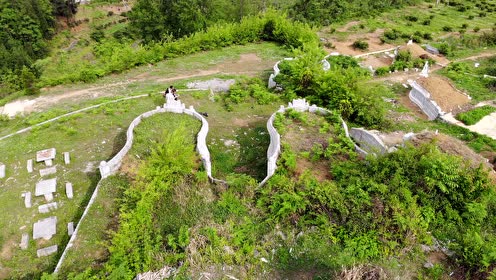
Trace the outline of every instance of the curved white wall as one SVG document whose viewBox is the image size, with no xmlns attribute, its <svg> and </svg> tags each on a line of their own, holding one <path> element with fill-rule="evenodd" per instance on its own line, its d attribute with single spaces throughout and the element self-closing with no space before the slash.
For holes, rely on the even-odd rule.
<svg viewBox="0 0 496 280">
<path fill-rule="evenodd" d="M 171 102 L 173 103 L 165 104 L 163 108 L 158 107 L 154 110 L 146 112 L 140 115 L 133 120 L 127 130 L 126 134 L 127 138 L 124 147 L 111 159 L 107 162 L 103 161 L 100 164 L 99 168 L 101 175 L 101 179 L 97 185 L 79 221 L 56 266 L 54 273 L 58 272 L 66 256 L 68 249 L 72 247 L 78 233 L 81 223 L 87 214 L 89 209 L 96 199 L 102 179 L 116 173 L 121 165 L 123 159 L 132 147 L 134 136 L 134 128 L 141 123 L 142 119 L 150 117 L 158 113 L 164 113 L 168 112 L 175 113 L 184 113 L 196 118 L 202 122 L 202 126 L 197 135 L 197 143 L 196 148 L 202 160 L 205 170 L 210 181 L 220 181 L 212 177 L 211 168 L 210 154 L 206 144 L 206 139 L 209 129 L 208 121 L 191 106 L 187 109 L 183 108 L 186 107 L 180 102 Z"/>
<path fill-rule="evenodd" d="M 281 106 L 279 110 L 271 115 L 267 123 L 267 129 L 269 133 L 270 137 L 270 143 L 269 147 L 267 151 L 267 175 L 259 185 L 259 187 L 264 185 L 274 174 L 277 168 L 277 160 L 280 153 L 280 147 L 281 143 L 280 139 L 280 135 L 274 127 L 273 122 L 277 113 L 284 113 L 286 110 L 293 109 L 300 112 L 305 112 L 307 111 L 312 113 L 328 114 L 332 112 L 324 108 L 318 107 L 315 105 L 311 105 L 304 99 L 296 99 L 289 103 L 287 107 Z M 343 128 L 345 132 L 346 137 L 353 141 L 349 134 L 348 128 L 345 122 L 341 119 Z M 360 153 L 367 153 L 355 144 L 355 149 Z"/>
</svg>

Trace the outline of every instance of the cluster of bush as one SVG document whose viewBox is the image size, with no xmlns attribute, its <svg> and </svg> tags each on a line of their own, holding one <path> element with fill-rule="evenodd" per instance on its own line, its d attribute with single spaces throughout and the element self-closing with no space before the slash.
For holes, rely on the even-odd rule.
<svg viewBox="0 0 496 280">
<path fill-rule="evenodd" d="M 409 34 L 395 29 L 390 29 L 392 30 L 386 30 L 380 38 L 383 43 L 388 43 L 393 42 L 399 39 L 411 40 L 416 43 L 421 43 L 423 39 L 428 40 L 432 40 L 432 34 L 428 32 L 415 31 L 413 34 Z"/>
<path fill-rule="evenodd" d="M 210 27 L 206 30 L 195 33 L 177 40 L 167 39 L 162 42 L 156 42 L 145 45 L 133 46 L 132 42 L 124 40 L 120 42 L 109 38 L 101 40 L 100 44 L 95 45 L 93 52 L 98 60 L 94 63 L 83 62 L 77 67 L 72 67 L 73 72 L 64 73 L 54 77 L 42 76 L 40 84 L 44 86 L 48 86 L 81 81 L 86 82 L 93 81 L 100 77 L 113 73 L 118 73 L 136 66 L 157 62 L 168 58 L 195 53 L 201 51 L 216 49 L 237 44 L 244 44 L 264 40 L 278 42 L 290 48 L 300 48 L 304 42 L 318 42 L 317 36 L 309 26 L 302 23 L 289 21 L 285 15 L 272 11 L 268 11 L 263 14 L 244 18 L 238 23 L 218 24 Z"/>
<path fill-rule="evenodd" d="M 457 119 L 463 122 L 464 124 L 469 125 L 473 125 L 480 121 L 482 118 L 494 112 L 496 112 L 496 107 L 495 107 L 487 105 L 479 107 L 478 107 L 469 111 L 463 112 L 456 115 L 456 119 Z"/>
<path fill-rule="evenodd" d="M 376 76 L 382 76 L 390 72 L 401 71 L 405 69 L 420 68 L 424 67 L 426 60 L 431 66 L 436 62 L 431 58 L 424 59 L 419 57 L 414 59 L 409 51 L 399 51 L 397 55 L 393 64 L 387 67 L 378 67 L 375 71 Z"/>
</svg>

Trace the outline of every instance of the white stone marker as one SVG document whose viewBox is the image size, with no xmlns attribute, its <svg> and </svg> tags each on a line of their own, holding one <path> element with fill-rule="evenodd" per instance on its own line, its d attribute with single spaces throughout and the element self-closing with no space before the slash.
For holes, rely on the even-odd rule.
<svg viewBox="0 0 496 280">
<path fill-rule="evenodd" d="M 56 235 L 56 229 L 57 217 L 53 216 L 48 218 L 40 220 L 33 225 L 33 239 L 37 239 L 42 238 L 46 240 L 49 240 L 55 233 Z"/>
<path fill-rule="evenodd" d="M 24 194 L 24 200 L 25 206 L 26 208 L 30 208 L 32 207 L 31 202 L 31 196 L 32 198 L 31 192 L 27 192 L 25 193 Z"/>
<path fill-rule="evenodd" d="M 56 245 L 52 245 L 54 246 L 51 246 L 37 250 L 37 256 L 40 257 L 47 256 L 57 252 L 58 246 Z"/>
<path fill-rule="evenodd" d="M 52 159 L 49 159 L 44 161 L 46 166 L 48 166 L 48 167 L 53 165 L 53 163 Z"/>
<path fill-rule="evenodd" d="M 53 210 L 56 210 L 58 207 L 57 202 L 51 202 L 53 203 L 49 203 L 38 206 L 38 209 L 39 213 L 48 213 Z"/>
<path fill-rule="evenodd" d="M 64 161 L 66 165 L 69 164 L 70 164 L 70 156 L 69 152 L 65 152 L 63 153 L 64 155 Z"/>
<path fill-rule="evenodd" d="M 29 236 L 27 233 L 23 233 L 22 236 L 21 240 L 20 247 L 22 250 L 26 250 L 28 248 Z"/>
<path fill-rule="evenodd" d="M 33 171 L 33 161 L 34 160 L 31 159 L 27 160 L 27 171 L 28 173 L 32 173 Z"/>
<path fill-rule="evenodd" d="M 56 155 L 56 149 L 54 148 L 49 148 L 51 149 L 42 150 L 37 152 L 36 155 L 36 161 L 39 162 L 43 161 L 50 160 L 54 159 Z"/>
<path fill-rule="evenodd" d="M 4 178 L 5 176 L 5 172 L 6 166 L 4 164 L 0 164 L 0 178 Z"/>
<path fill-rule="evenodd" d="M 66 182 L 66 194 L 69 199 L 72 199 L 73 197 L 73 190 L 72 183 Z"/>
<path fill-rule="evenodd" d="M 35 196 L 39 196 L 44 195 L 51 194 L 55 192 L 56 192 L 56 190 L 57 178 L 53 178 L 51 179 L 43 180 L 38 182 L 36 185 L 35 192 Z"/>
<path fill-rule="evenodd" d="M 68 233 L 69 237 L 70 235 L 71 237 L 74 232 L 74 226 L 73 222 L 69 222 L 67 226 Z"/>
<path fill-rule="evenodd" d="M 44 169 L 40 169 L 39 171 L 41 177 L 53 174 L 55 174 L 57 171 L 55 166 L 47 168 Z"/>
</svg>

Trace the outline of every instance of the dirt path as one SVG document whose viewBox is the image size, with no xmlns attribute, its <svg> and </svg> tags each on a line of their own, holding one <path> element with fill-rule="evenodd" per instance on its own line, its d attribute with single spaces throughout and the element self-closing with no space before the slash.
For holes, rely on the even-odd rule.
<svg viewBox="0 0 496 280">
<path fill-rule="evenodd" d="M 4 107 L 0 107 L 0 114 L 4 114 L 12 117 L 18 114 L 28 113 L 45 110 L 54 105 L 64 102 L 77 102 L 102 97 L 115 95 L 115 89 L 124 88 L 129 84 L 134 82 L 147 81 L 160 82 L 162 83 L 198 77 L 201 77 L 218 74 L 242 74 L 252 76 L 257 74 L 264 70 L 272 67 L 275 61 L 267 60 L 263 60 L 254 53 L 241 54 L 239 60 L 235 61 L 230 61 L 218 64 L 206 70 L 193 71 L 189 74 L 179 75 L 173 77 L 163 78 L 146 75 L 148 73 L 143 73 L 124 81 L 81 89 L 68 91 L 61 94 L 46 94 L 33 99 L 28 99 L 24 98 L 8 103 Z M 49 92 L 55 88 L 42 90 L 45 92 Z"/>
<path fill-rule="evenodd" d="M 457 62 L 469 60 L 475 60 L 480 58 L 484 58 L 488 57 L 495 56 L 496 54 L 495 52 L 482 52 L 484 53 L 480 53 L 480 54 L 468 57 L 455 60 L 453 61 L 456 62 Z"/>
</svg>

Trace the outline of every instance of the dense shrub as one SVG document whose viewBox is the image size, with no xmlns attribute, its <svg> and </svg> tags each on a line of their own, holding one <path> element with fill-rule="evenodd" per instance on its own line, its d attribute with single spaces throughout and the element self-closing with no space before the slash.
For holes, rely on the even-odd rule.
<svg viewBox="0 0 496 280">
<path fill-rule="evenodd" d="M 369 46 L 368 42 L 365 41 L 360 39 L 361 40 L 357 40 L 352 44 L 353 48 L 363 50 L 367 50 Z"/>
<path fill-rule="evenodd" d="M 454 29 L 450 26 L 443 26 L 442 29 L 443 31 L 448 32 L 452 32 L 453 30 Z"/>
</svg>

